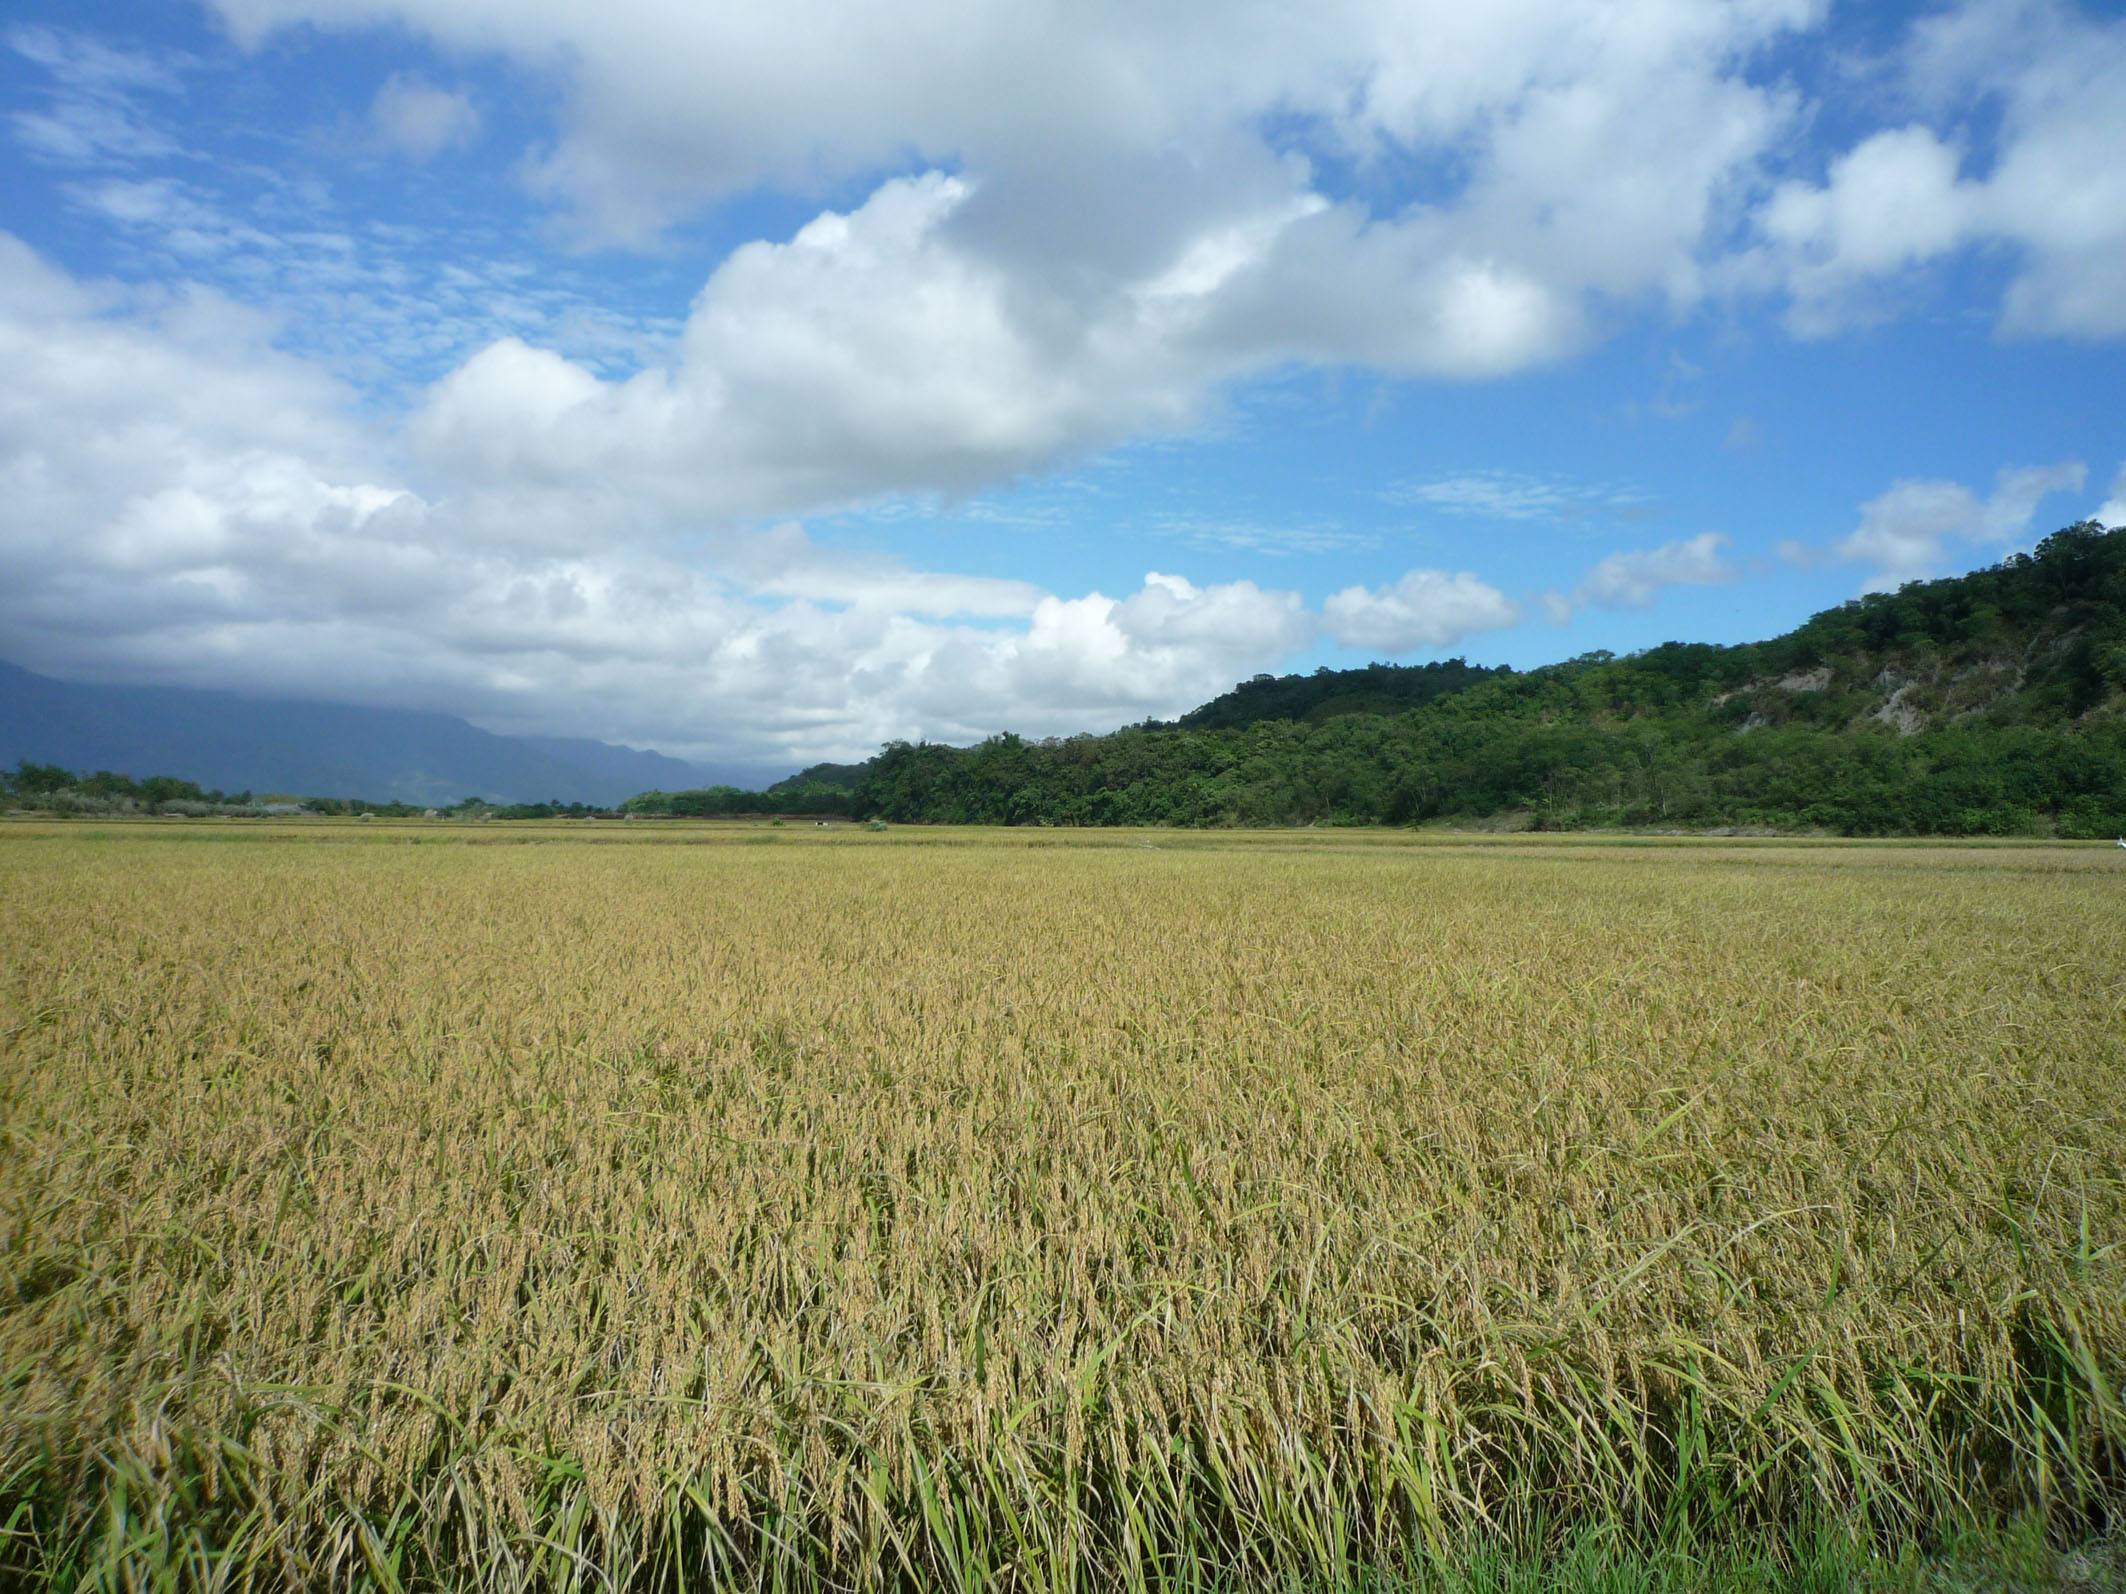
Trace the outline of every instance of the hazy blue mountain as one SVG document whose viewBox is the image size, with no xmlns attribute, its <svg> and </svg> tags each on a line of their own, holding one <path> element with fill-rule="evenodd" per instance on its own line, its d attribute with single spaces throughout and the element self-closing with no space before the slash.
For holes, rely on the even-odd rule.
<svg viewBox="0 0 2126 1594">
<path fill-rule="evenodd" d="M 558 799 L 607 805 L 647 788 L 697 786 L 713 780 L 760 778 L 759 770 L 712 770 L 666 756 L 586 739 L 501 736 L 446 714 L 312 702 L 254 699 L 227 692 L 171 687 L 109 686 L 61 682 L 0 661 L 0 767 L 28 759 L 88 773 L 102 768 L 133 776 L 172 775 L 222 789 L 446 805 L 470 795 L 508 803 Z"/>
</svg>

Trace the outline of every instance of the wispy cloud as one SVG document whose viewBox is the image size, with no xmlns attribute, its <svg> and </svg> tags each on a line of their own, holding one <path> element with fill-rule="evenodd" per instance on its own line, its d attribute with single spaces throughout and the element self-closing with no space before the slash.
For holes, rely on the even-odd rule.
<svg viewBox="0 0 2126 1594">
<path fill-rule="evenodd" d="M 975 498 L 960 506 L 957 511 L 958 518 L 971 523 L 1002 528 L 1053 529 L 1067 524 L 1070 518 L 1070 507 L 1060 504 L 1034 501 Z"/>
<path fill-rule="evenodd" d="M 107 174 L 65 183 L 58 190 L 68 207 L 113 229 L 127 248 L 118 258 L 138 271 L 204 283 L 234 299 L 262 307 L 281 324 L 284 347 L 324 357 L 340 374 L 366 388 L 386 390 L 424 383 L 498 337 L 521 337 L 564 352 L 605 376 L 625 376 L 662 356 L 680 327 L 677 318 L 637 313 L 601 300 L 591 285 L 568 269 L 542 269 L 505 255 L 476 251 L 454 260 L 436 229 L 415 225 L 375 226 L 342 214 L 330 191 L 293 192 L 272 186 L 248 193 L 197 170 L 187 177 Z M 454 243 L 477 233 L 470 225 Z"/>
<path fill-rule="evenodd" d="M 389 146 L 414 161 L 428 161 L 451 146 L 470 142 L 479 132 L 483 117 L 465 92 L 440 87 L 408 74 L 393 74 L 380 88 L 371 107 L 371 123 L 378 136 Z"/>
<path fill-rule="evenodd" d="M 1625 485 L 1580 482 L 1568 477 L 1543 477 L 1508 471 L 1492 470 L 1396 484 L 1381 495 L 1388 502 L 1476 518 L 1513 521 L 1574 521 L 1634 518 L 1653 502 L 1649 494 Z"/>
<path fill-rule="evenodd" d="M 15 111 L 8 120 L 15 141 L 35 159 L 59 165 L 122 163 L 176 154 L 179 146 L 139 107 L 142 95 L 179 93 L 181 59 L 164 60 L 113 47 L 83 35 L 44 27 L 18 27 L 4 34 L 5 47 L 45 72 L 45 90 L 39 107 Z"/>
<path fill-rule="evenodd" d="M 1662 544 L 1656 548 L 1615 552 L 1593 566 L 1573 596 L 1572 602 L 1610 608 L 1644 608 L 1650 606 L 1658 592 L 1668 587 L 1717 585 L 1733 580 L 1736 571 L 1724 555 L 1730 540 L 1723 534 L 1708 532 Z"/>
<path fill-rule="evenodd" d="M 1152 521 L 1154 532 L 1200 549 L 1252 553 L 1276 557 L 1370 550 L 1381 546 L 1380 536 L 1346 530 L 1333 521 L 1270 524 L 1252 521 L 1188 515 L 1168 515 Z"/>
</svg>

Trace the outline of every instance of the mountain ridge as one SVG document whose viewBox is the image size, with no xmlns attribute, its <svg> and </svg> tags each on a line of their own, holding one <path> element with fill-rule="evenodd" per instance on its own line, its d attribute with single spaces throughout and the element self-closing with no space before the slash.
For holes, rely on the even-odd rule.
<svg viewBox="0 0 2126 1594">
<path fill-rule="evenodd" d="M 0 660 L 0 767 L 28 759 L 86 772 L 105 768 L 136 776 L 171 775 L 226 789 L 444 806 L 472 795 L 503 802 L 580 801 L 609 806 L 650 784 L 712 779 L 716 772 L 665 755 L 587 739 L 504 736 L 441 712 L 244 696 L 234 692 L 171 686 L 111 686 L 61 681 Z"/>
</svg>

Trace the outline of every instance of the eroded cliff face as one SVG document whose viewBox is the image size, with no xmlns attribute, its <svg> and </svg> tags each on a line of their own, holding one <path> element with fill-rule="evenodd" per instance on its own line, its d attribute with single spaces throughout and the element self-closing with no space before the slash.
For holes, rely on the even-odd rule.
<svg viewBox="0 0 2126 1594">
<path fill-rule="evenodd" d="M 1963 655 L 1945 654 L 1932 649 L 1901 651 L 1893 655 L 1864 654 L 1755 680 L 1712 697 L 1710 707 L 1733 714 L 1732 703 L 1746 706 L 1735 727 L 1741 732 L 1796 722 L 1840 730 L 1885 725 L 1905 736 L 1966 721 L 2095 721 L 2126 716 L 2126 693 L 2114 685 L 2061 716 L 2057 693 L 2046 690 L 2073 654 L 2094 642 L 2086 627 L 2071 627 L 2034 638 L 2025 648 Z"/>
</svg>

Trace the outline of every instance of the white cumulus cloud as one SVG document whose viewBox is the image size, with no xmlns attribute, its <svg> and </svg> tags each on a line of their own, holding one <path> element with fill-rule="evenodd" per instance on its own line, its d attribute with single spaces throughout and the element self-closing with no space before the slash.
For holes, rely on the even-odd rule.
<svg viewBox="0 0 2126 1594">
<path fill-rule="evenodd" d="M 2099 338 L 2126 337 L 2126 165 L 2116 157 L 2126 140 L 2126 17 L 2093 15 L 2065 0 L 1965 0 L 1916 23 L 1902 62 L 1903 92 L 1919 117 L 1904 126 L 1870 133 L 1830 163 L 1821 182 L 1790 180 L 1767 197 L 1756 216 L 1764 247 L 1743 274 L 1788 293 L 1794 330 L 1817 336 L 1889 314 L 1908 302 L 1911 271 L 1972 247 L 1996 247 L 2015 263 L 1998 318 L 2004 334 Z M 1989 150 L 1966 148 L 1960 130 L 1978 112 L 1998 119 Z"/>
<path fill-rule="evenodd" d="M 1904 479 L 1861 506 L 1860 524 L 1835 547 L 1840 558 L 1870 567 L 1864 590 L 1891 590 L 1904 582 L 1942 574 L 1953 542 L 2004 545 L 2026 536 L 2040 502 L 2054 493 L 2079 489 L 2086 480 L 2086 467 L 2070 460 L 2052 465 L 2002 470 L 1996 477 L 1993 493 L 1983 498 L 1962 483 L 1937 479 Z"/>
<path fill-rule="evenodd" d="M 1416 568 L 1382 589 L 1351 586 L 1331 595 L 1324 604 L 1324 621 L 1330 633 L 1343 645 L 1398 654 L 1418 649 L 1448 647 L 1472 634 L 1511 627 L 1521 618 L 1518 607 L 1501 591 L 1471 573 Z"/>
<path fill-rule="evenodd" d="M 2112 527 L 2126 527 L 2126 464 L 2122 464 L 2113 478 L 2107 500 L 2094 511 L 2091 517 L 2101 524 Z"/>
<path fill-rule="evenodd" d="M 594 735 L 775 774 L 816 758 L 862 756 L 890 737 L 972 738 L 1007 727 L 1038 735 L 1099 728 L 1185 709 L 1311 643 L 1320 622 L 1295 593 L 1153 571 L 1129 592 L 1058 594 L 1023 581 L 917 569 L 888 557 L 823 549 L 794 521 L 751 531 L 614 489 L 601 470 L 628 466 L 621 438 L 601 437 L 543 474 L 428 438 L 429 458 L 413 458 L 360 418 L 356 397 L 272 345 L 272 324 L 211 294 L 165 295 L 76 280 L 0 233 L 0 497 L 0 656 L 65 675 L 161 681 L 462 711 L 494 729 Z M 480 412 L 497 441 L 606 406 L 646 405 L 660 393 L 620 392 L 554 356 L 514 349 L 515 369 Z M 638 468 L 684 476 L 677 455 L 654 450 Z"/>
<path fill-rule="evenodd" d="M 1868 313 L 1862 298 L 1865 288 L 1965 242 L 1980 212 L 1976 191 L 1959 180 L 1960 153 L 1921 125 L 1877 133 L 1834 162 L 1823 185 L 1793 182 L 1781 185 L 1764 205 L 1758 220 L 1781 260 L 1792 305 L 1788 323 L 1804 336 L 1832 333 Z"/>
<path fill-rule="evenodd" d="M 946 226 L 974 195 L 970 181 L 935 174 L 887 183 L 855 212 L 820 216 L 787 243 L 744 245 L 711 275 L 668 359 L 624 381 L 609 381 L 559 355 L 509 338 L 487 347 L 440 383 L 412 420 L 411 431 L 425 457 L 443 468 L 495 482 L 618 480 L 651 497 L 709 514 L 794 514 L 902 490 L 966 491 L 1144 428 L 1178 427 L 1196 414 L 1197 382 L 1135 305 L 1118 300 L 1087 321 L 1029 313 L 1001 270 L 959 247 Z"/>
<path fill-rule="evenodd" d="M 1741 199 L 1800 108 L 1792 91 L 1762 67 L 1766 47 L 1821 18 L 1821 0 L 1749 0 L 1711 8 L 1642 0 L 1608 12 L 1564 0 L 1511 0 L 1478 8 L 1442 0 L 1335 0 L 1318 7 L 997 6 L 930 0 L 887 9 L 827 0 L 766 9 L 671 0 L 514 0 L 215 0 L 238 40 L 254 45 L 285 28 L 401 25 L 455 56 L 483 55 L 560 86 L 559 128 L 523 155 L 531 180 L 588 243 L 639 245 L 706 206 L 755 189 L 811 194 L 897 172 L 849 213 L 824 215 L 788 245 L 757 245 L 731 258 L 696 316 L 703 339 L 742 316 L 792 342 L 779 384 L 831 405 L 844 369 L 913 386 L 918 403 L 956 412 L 975 457 L 1091 447 L 1124 432 L 1195 416 L 1227 381 L 1292 362 L 1361 363 L 1408 375 L 1484 379 L 1565 357 L 1599 336 L 1610 303 L 1693 304 Z M 1324 159 L 1368 175 L 1402 161 L 1442 162 L 1437 193 L 1377 200 L 1371 179 L 1334 198 L 1318 179 Z"/>
</svg>

